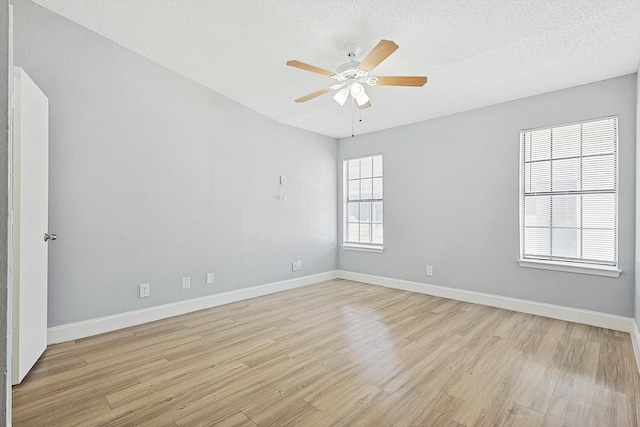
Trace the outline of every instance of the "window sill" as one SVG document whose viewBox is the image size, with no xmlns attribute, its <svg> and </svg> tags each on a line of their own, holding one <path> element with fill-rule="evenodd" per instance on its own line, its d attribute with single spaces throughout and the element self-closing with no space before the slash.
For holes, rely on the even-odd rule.
<svg viewBox="0 0 640 427">
<path fill-rule="evenodd" d="M 385 249 L 381 246 L 372 246 L 362 245 L 348 244 L 344 244 L 340 247 L 344 250 L 357 251 L 376 253 L 383 253 Z"/>
<path fill-rule="evenodd" d="M 622 271 L 614 267 L 588 264 L 577 264 L 554 261 L 534 260 L 529 260 L 519 259 L 518 262 L 520 267 L 541 269 L 567 272 L 608 277 L 618 278 Z"/>
</svg>

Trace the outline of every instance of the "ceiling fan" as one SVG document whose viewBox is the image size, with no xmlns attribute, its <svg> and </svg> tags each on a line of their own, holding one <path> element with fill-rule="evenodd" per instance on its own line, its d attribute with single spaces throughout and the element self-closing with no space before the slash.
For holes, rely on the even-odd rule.
<svg viewBox="0 0 640 427">
<path fill-rule="evenodd" d="M 349 44 L 345 47 L 348 51 L 349 62 L 339 66 L 336 72 L 331 71 L 295 60 L 288 61 L 286 65 L 324 75 L 336 80 L 336 84 L 309 94 L 295 100 L 295 102 L 302 103 L 331 91 L 336 91 L 334 98 L 340 105 L 344 105 L 350 94 L 360 109 L 365 109 L 371 107 L 371 103 L 362 84 L 373 86 L 405 86 L 422 87 L 427 81 L 427 76 L 371 76 L 369 73 L 396 50 L 399 46 L 394 42 L 389 40 L 381 40 L 365 57 L 361 62 L 354 61 L 358 48 L 353 44 Z"/>
</svg>

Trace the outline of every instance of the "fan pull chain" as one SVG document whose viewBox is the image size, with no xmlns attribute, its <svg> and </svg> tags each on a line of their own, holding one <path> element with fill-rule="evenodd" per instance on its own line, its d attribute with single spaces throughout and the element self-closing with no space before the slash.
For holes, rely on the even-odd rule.
<svg viewBox="0 0 640 427">
<path fill-rule="evenodd" d="M 355 112 L 357 107 L 356 106 L 356 102 L 353 98 L 351 99 L 352 103 L 352 111 L 351 109 L 352 115 L 351 119 L 352 129 L 352 137 L 356 136 L 355 135 Z M 360 122 L 358 123 L 362 123 L 362 112 L 363 111 L 358 108 L 359 117 L 358 121 Z"/>
</svg>

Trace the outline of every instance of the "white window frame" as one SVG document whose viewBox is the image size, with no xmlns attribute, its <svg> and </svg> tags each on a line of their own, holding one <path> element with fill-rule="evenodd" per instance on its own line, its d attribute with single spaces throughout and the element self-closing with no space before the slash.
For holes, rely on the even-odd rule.
<svg viewBox="0 0 640 427">
<path fill-rule="evenodd" d="M 343 227 L 342 249 L 368 252 L 381 253 L 384 251 L 384 161 L 382 153 L 375 153 L 366 155 L 343 159 L 343 219 L 342 223 Z M 349 192 L 348 184 L 349 180 L 348 162 L 350 161 L 363 159 L 377 156 L 381 157 L 382 161 L 382 174 L 376 177 L 382 178 L 382 198 L 361 199 L 357 199 L 358 202 L 378 202 L 382 203 L 383 215 L 382 223 L 383 229 L 383 243 L 361 242 L 354 242 L 348 241 L 348 230 L 349 218 L 348 214 Z M 373 216 L 373 212 L 370 214 Z"/>
<path fill-rule="evenodd" d="M 598 118 L 531 129 L 522 130 L 520 134 L 520 168 L 519 172 L 520 180 L 519 214 L 520 254 L 518 262 L 521 267 L 595 275 L 609 277 L 619 277 L 622 271 L 618 269 L 619 261 L 618 244 L 619 238 L 618 221 L 619 211 L 618 207 L 619 189 L 619 128 L 617 115 Z M 572 261 L 524 257 L 524 223 L 525 173 L 524 134 L 537 131 L 550 130 L 566 126 L 600 121 L 610 119 L 616 119 L 614 164 L 615 162 L 615 224 L 615 265 L 598 264 L 580 261 Z M 563 192 L 556 192 L 557 195 Z"/>
</svg>

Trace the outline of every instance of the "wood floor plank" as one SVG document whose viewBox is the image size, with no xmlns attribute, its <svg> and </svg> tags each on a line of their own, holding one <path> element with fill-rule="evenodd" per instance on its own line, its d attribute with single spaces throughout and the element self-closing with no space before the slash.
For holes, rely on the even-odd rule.
<svg viewBox="0 0 640 427">
<path fill-rule="evenodd" d="M 454 418 L 458 410 L 462 407 L 463 401 L 448 394 L 440 392 L 436 392 L 437 399 L 435 399 L 434 403 L 428 408 L 429 410 L 426 416 L 418 421 L 415 425 L 428 426 L 445 425 L 452 422 L 455 422 Z"/>
<path fill-rule="evenodd" d="M 622 372 L 628 372 L 631 367 L 630 362 L 624 355 L 625 350 L 629 353 L 631 349 L 624 349 L 624 338 L 619 337 L 609 334 L 602 334 L 599 343 L 600 351 L 597 364 L 596 379 L 596 385 L 604 387 L 610 390 L 617 390 L 630 395 L 633 391 L 633 381 L 631 375 L 623 375 Z"/>
<path fill-rule="evenodd" d="M 574 402 L 589 405 L 592 400 L 595 388 L 595 381 L 600 345 L 591 341 L 580 339 L 572 339 L 571 343 L 563 369 L 555 389 L 554 395 L 570 400 Z"/>
<path fill-rule="evenodd" d="M 516 384 L 509 398 L 513 402 L 540 413 L 546 413 L 561 373 L 561 369 L 548 366 L 552 363 L 540 363 L 540 358 L 531 356 L 526 359 Z"/>
<path fill-rule="evenodd" d="M 24 382 L 19 386 L 14 387 L 14 413 L 20 415 L 23 410 L 34 407 L 47 408 L 57 406 L 60 401 L 69 402 L 84 399 L 88 396 L 93 395 L 101 398 L 107 393 L 122 389 L 140 383 L 135 376 L 128 372 L 123 372 L 114 375 L 103 371 L 96 371 L 84 376 L 77 377 L 71 380 L 54 382 L 42 387 L 36 387 Z M 25 405 L 20 404 L 25 401 Z"/>
<path fill-rule="evenodd" d="M 321 414 L 319 410 L 304 400 L 293 398 L 289 399 L 283 399 L 274 401 L 271 405 L 253 410 L 250 408 L 246 409 L 247 416 L 257 425 L 262 426 L 277 426 L 300 425 L 312 425 L 307 423 Z"/>
<path fill-rule="evenodd" d="M 590 409 L 590 425 L 599 426 L 614 422 L 614 425 L 637 427 L 637 422 L 635 415 L 635 411 L 632 407 L 634 403 L 629 395 L 622 393 L 610 391 L 608 388 L 599 387 L 595 387 L 593 400 Z"/>
<path fill-rule="evenodd" d="M 33 427 L 40 426 L 77 426 L 90 425 L 93 419 L 100 416 L 104 416 L 110 413 L 111 409 L 104 398 L 100 398 L 88 397 L 90 398 L 75 400 L 60 400 L 57 405 L 45 408 L 39 406 L 35 406 L 28 411 L 13 413 L 13 425 Z"/>
<path fill-rule="evenodd" d="M 578 403 L 562 398 L 553 395 L 549 408 L 549 409 L 545 415 L 545 419 L 543 423 L 543 427 L 557 427 L 561 426 L 566 427 L 584 427 L 590 425 L 590 412 L 589 408 Z M 615 420 L 609 420 L 609 423 L 604 425 L 615 426 Z"/>
<path fill-rule="evenodd" d="M 629 334 L 452 300 L 339 279 L 191 313 L 80 340 L 50 346 L 22 384 L 13 388 L 13 425 L 18 426 L 226 426 L 427 426 L 460 427 L 483 426 L 614 426 L 637 427 L 640 414 L 640 381 Z"/>
<path fill-rule="evenodd" d="M 540 413 L 527 408 L 512 402 L 507 402 L 503 407 L 501 411 L 498 411 L 497 416 L 489 424 L 501 427 L 539 427 L 543 425 L 544 421 L 544 415 Z"/>
<path fill-rule="evenodd" d="M 636 372 L 632 374 L 633 382 L 634 392 L 631 396 L 632 398 L 634 397 L 636 398 L 631 401 L 635 402 L 635 410 L 636 422 L 639 427 L 640 425 L 640 373 Z"/>
<path fill-rule="evenodd" d="M 238 361 L 234 361 L 227 364 L 206 366 L 194 364 L 177 369 L 172 366 L 167 366 L 163 365 L 163 373 L 158 373 L 146 381 L 140 382 L 123 389 L 107 394 L 106 398 L 111 408 L 117 408 L 128 402 L 143 399 L 150 394 L 156 391 L 163 390 L 175 384 L 180 384 L 199 376 L 217 376 L 225 372 L 236 372 L 249 367 Z"/>
<path fill-rule="evenodd" d="M 241 411 L 235 412 L 219 420 L 215 415 L 208 412 L 202 411 L 202 413 L 190 414 L 194 418 L 190 419 L 180 419 L 173 423 L 178 427 L 200 427 L 205 426 L 228 427 L 256 427 L 255 423 Z"/>
</svg>

